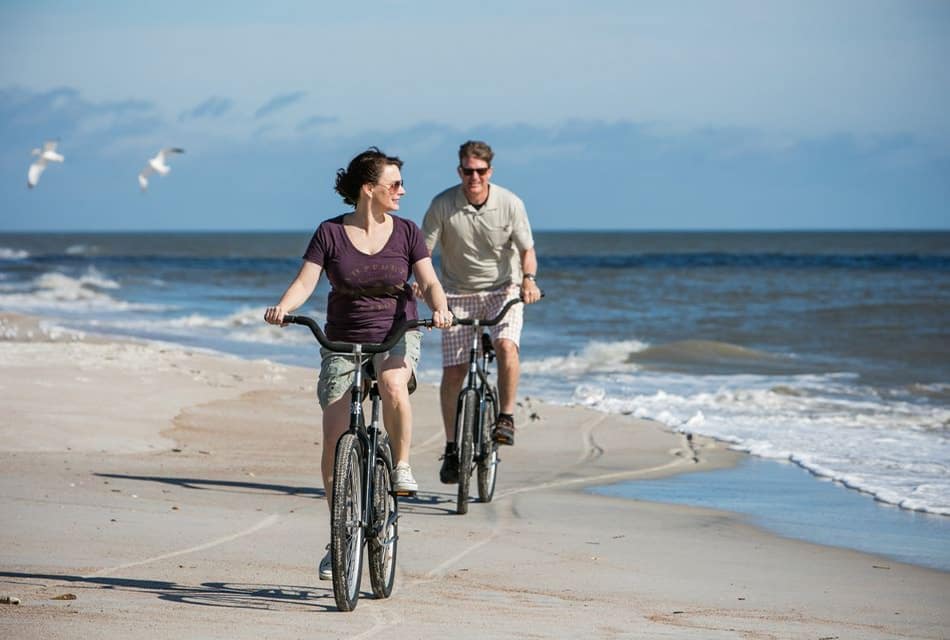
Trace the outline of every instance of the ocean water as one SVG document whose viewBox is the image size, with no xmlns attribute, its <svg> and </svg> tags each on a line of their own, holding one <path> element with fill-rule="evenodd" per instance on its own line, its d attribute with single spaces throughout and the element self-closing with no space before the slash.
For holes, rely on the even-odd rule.
<svg viewBox="0 0 950 640">
<path fill-rule="evenodd" d="M 755 456 L 792 462 L 816 475 L 907 511 L 950 516 L 950 233 L 732 233 L 538 232 L 539 278 L 546 299 L 528 309 L 523 345 L 522 395 L 655 419 L 679 430 L 715 437 Z M 295 274 L 311 231 L 286 233 L 0 234 L 0 310 L 36 314 L 73 329 L 152 338 L 295 364 L 316 365 L 318 352 L 307 332 L 268 326 L 261 321 L 264 307 L 274 303 Z M 420 379 L 436 383 L 440 373 L 438 335 L 426 337 Z M 321 318 L 327 290 L 323 281 L 302 311 Z"/>
<path fill-rule="evenodd" d="M 591 489 L 595 493 L 616 497 L 711 508 L 740 514 L 752 524 L 784 536 L 831 546 L 850 548 L 904 562 L 950 572 L 950 519 L 941 516 L 909 511 L 868 499 L 859 499 L 831 481 L 818 481 L 803 469 L 790 463 L 748 457 L 735 468 L 677 475 L 660 479 L 624 482 Z"/>
</svg>

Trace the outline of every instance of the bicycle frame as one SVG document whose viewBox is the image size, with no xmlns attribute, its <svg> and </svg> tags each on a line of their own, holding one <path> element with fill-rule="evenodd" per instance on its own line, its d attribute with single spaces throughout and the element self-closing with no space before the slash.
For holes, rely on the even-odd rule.
<svg viewBox="0 0 950 640">
<path fill-rule="evenodd" d="M 384 598 L 390 595 L 395 578 L 396 544 L 398 540 L 398 494 L 389 484 L 392 461 L 389 448 L 383 443 L 380 431 L 380 396 L 375 369 L 370 374 L 363 368 L 370 364 L 373 355 L 389 351 L 408 329 L 420 326 L 434 326 L 433 320 L 413 321 L 400 326 L 385 343 L 358 344 L 329 340 L 315 320 L 305 316 L 286 315 L 283 322 L 307 326 L 321 345 L 332 353 L 351 354 L 355 369 L 350 394 L 349 426 L 336 443 L 334 454 L 334 482 L 328 496 L 330 500 L 334 595 L 339 609 L 351 612 L 358 601 L 364 546 L 369 548 L 370 574 L 374 595 Z M 367 426 L 363 409 L 364 381 L 367 374 L 370 380 L 371 418 Z M 378 485 L 377 480 L 379 472 L 384 472 Z M 377 500 L 382 500 L 383 506 L 376 505 Z M 354 508 L 359 507 L 358 517 Z"/>
<path fill-rule="evenodd" d="M 377 535 L 378 531 L 370 529 L 372 512 L 372 497 L 375 487 L 375 460 L 379 438 L 379 423 L 380 399 L 375 377 L 371 378 L 370 396 L 371 402 L 371 417 L 369 426 L 367 427 L 363 410 L 363 387 L 364 371 L 368 358 L 362 352 L 361 345 L 355 345 L 353 356 L 355 371 L 354 383 L 351 388 L 350 419 L 348 431 L 356 435 L 362 447 L 363 471 L 363 484 L 361 516 L 360 525 L 371 535 Z"/>
<path fill-rule="evenodd" d="M 481 418 L 485 410 L 486 389 L 490 387 L 491 383 L 489 379 L 488 365 L 494 358 L 494 350 L 489 335 L 483 332 L 479 320 L 473 318 L 472 327 L 472 342 L 469 353 L 469 369 L 465 386 L 461 389 L 462 393 L 471 390 L 477 391 L 480 399 L 475 418 L 476 428 L 480 431 L 482 422 Z M 485 453 L 482 450 L 483 442 L 481 434 L 477 433 L 474 441 L 476 449 L 476 460 Z M 456 442 L 460 434 L 456 432 Z M 456 423 L 456 431 L 460 426 Z"/>
<path fill-rule="evenodd" d="M 492 424 L 497 417 L 499 398 L 489 379 L 488 366 L 494 356 L 494 349 L 489 337 L 481 328 L 498 324 L 512 306 L 523 301 L 519 297 L 507 301 L 494 319 L 456 318 L 452 323 L 472 326 L 472 339 L 469 351 L 469 368 L 466 382 L 459 394 L 455 423 L 455 440 L 457 444 L 458 466 L 458 485 L 456 511 L 460 514 L 467 513 L 470 482 L 474 467 L 478 467 L 478 487 L 479 499 L 483 502 L 490 502 L 494 492 L 498 461 L 497 444 L 491 441 L 490 436 L 486 431 L 489 427 L 485 419 L 490 416 Z"/>
</svg>

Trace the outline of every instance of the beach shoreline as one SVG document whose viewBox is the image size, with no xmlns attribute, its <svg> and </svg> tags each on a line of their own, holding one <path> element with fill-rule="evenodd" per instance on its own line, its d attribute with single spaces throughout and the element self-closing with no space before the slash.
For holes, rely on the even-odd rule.
<svg viewBox="0 0 950 640">
<path fill-rule="evenodd" d="M 0 388 L 8 408 L 0 424 L 0 503 L 3 515 L 0 594 L 19 598 L 20 605 L 0 605 L 0 633 L 7 637 L 34 638 L 164 636 L 246 638 L 265 636 L 442 638 L 448 633 L 486 637 L 798 637 L 944 638 L 950 625 L 950 574 L 773 535 L 720 511 L 594 495 L 586 489 L 606 482 L 728 467 L 743 456 L 710 439 L 685 437 L 653 422 L 524 399 L 519 407 L 519 446 L 503 449 L 496 497 L 491 504 L 472 504 L 468 516 L 454 516 L 454 488 L 437 483 L 442 439 L 436 388 L 423 384 L 416 393 L 413 466 L 420 483 L 419 497 L 402 502 L 397 584 L 391 599 L 378 601 L 366 594 L 353 614 L 336 613 L 329 583 L 317 581 L 315 565 L 328 538 L 326 509 L 317 468 L 321 443 L 314 371 L 175 346 L 59 332 L 28 317 L 2 314 Z"/>
</svg>

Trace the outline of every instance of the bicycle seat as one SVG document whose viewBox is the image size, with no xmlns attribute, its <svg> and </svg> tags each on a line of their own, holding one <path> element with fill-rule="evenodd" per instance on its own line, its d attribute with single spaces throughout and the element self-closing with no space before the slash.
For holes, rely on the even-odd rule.
<svg viewBox="0 0 950 640">
<path fill-rule="evenodd" d="M 488 354 L 490 360 L 494 359 L 494 351 L 492 342 L 489 333 L 483 331 L 482 336 L 482 352 Z"/>
</svg>

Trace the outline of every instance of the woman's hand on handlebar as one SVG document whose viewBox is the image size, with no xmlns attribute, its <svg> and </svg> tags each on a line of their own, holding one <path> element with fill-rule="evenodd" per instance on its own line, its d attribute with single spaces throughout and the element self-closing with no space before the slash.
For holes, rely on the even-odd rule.
<svg viewBox="0 0 950 640">
<path fill-rule="evenodd" d="M 287 325 L 283 321 L 286 311 L 279 305 L 267 307 L 265 311 L 264 318 L 267 323 L 285 326 Z"/>
</svg>

